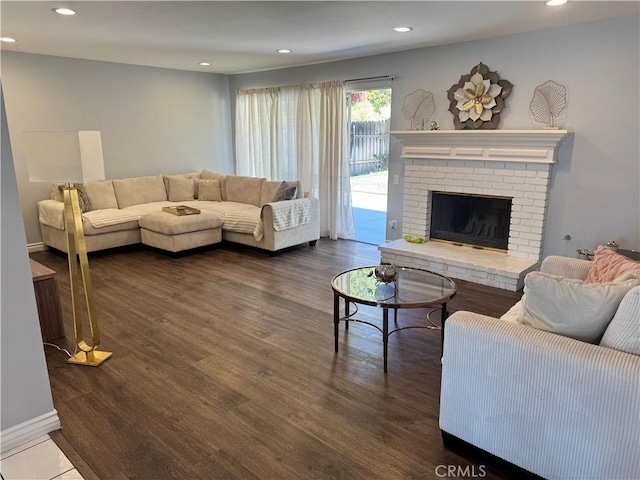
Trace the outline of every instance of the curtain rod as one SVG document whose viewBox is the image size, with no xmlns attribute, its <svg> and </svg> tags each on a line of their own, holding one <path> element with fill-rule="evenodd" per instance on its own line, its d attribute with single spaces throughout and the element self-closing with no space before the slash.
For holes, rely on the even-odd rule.
<svg viewBox="0 0 640 480">
<path fill-rule="evenodd" d="M 394 80 L 394 75 L 392 74 L 390 75 L 377 76 L 351 79 L 345 80 L 345 83 L 350 82 L 363 81 L 376 80 L 380 80 L 387 79 Z"/>
<path fill-rule="evenodd" d="M 344 80 L 344 83 L 360 81 L 381 80 L 385 79 L 394 80 L 394 74 L 378 76 L 360 78 L 354 79 Z M 234 94 L 244 91 L 251 90 L 267 90 L 271 88 L 285 88 L 299 85 L 290 85 L 288 86 L 279 86 L 259 88 L 248 89 L 234 90 Z M 314 82 L 307 85 L 312 85 L 315 84 L 323 82 Z"/>
</svg>

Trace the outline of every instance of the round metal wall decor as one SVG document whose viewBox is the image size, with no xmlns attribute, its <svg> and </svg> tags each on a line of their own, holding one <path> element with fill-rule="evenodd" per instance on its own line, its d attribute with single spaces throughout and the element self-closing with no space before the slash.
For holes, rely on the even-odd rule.
<svg viewBox="0 0 640 480">
<path fill-rule="evenodd" d="M 490 72 L 488 67 L 481 62 L 468 74 L 462 75 L 458 83 L 453 85 L 447 92 L 450 103 L 449 111 L 454 115 L 454 125 L 456 129 L 496 129 L 500 119 L 500 112 L 505 108 L 505 100 L 511 92 L 513 86 L 508 80 L 500 80 L 496 71 Z"/>
</svg>

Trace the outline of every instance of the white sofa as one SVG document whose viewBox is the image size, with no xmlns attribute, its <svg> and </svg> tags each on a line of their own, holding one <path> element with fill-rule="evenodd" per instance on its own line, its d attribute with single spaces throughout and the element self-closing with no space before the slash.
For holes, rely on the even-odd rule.
<svg viewBox="0 0 640 480">
<path fill-rule="evenodd" d="M 144 242 L 155 247 L 175 252 L 210 244 L 223 240 L 251 246 L 273 252 L 292 246 L 307 243 L 313 246 L 319 237 L 318 199 L 307 198 L 299 181 L 287 182 L 296 187 L 295 199 L 273 202 L 274 196 L 282 182 L 272 182 L 259 178 L 225 175 L 205 170 L 198 172 L 175 175 L 160 175 L 91 182 L 78 186 L 83 208 L 82 218 L 86 243 L 89 252 Z M 39 218 L 44 245 L 67 252 L 62 195 L 60 185 L 52 185 L 52 198 L 38 202 Z M 194 215 L 192 219 L 176 218 L 169 213 L 163 213 L 167 229 L 147 230 L 146 238 L 153 237 L 153 241 L 145 241 L 144 229 L 139 225 L 143 218 L 156 220 L 163 207 L 185 205 L 200 209 L 206 215 Z M 186 230 L 171 224 L 179 221 L 191 223 Z M 158 221 L 146 221 L 147 227 L 151 229 Z M 211 222 L 212 217 L 220 220 Z"/>
<path fill-rule="evenodd" d="M 472 446 L 547 479 L 638 479 L 640 473 L 640 285 L 626 292 L 598 345 L 541 330 L 513 320 L 521 303 L 500 319 L 463 311 L 456 312 L 447 319 L 443 346 L 440 424 L 445 445 L 455 449 Z M 592 262 L 564 257 L 549 257 L 542 263 L 541 271 L 565 277 L 585 279 Z M 625 351 L 613 349 L 617 342 Z"/>
</svg>

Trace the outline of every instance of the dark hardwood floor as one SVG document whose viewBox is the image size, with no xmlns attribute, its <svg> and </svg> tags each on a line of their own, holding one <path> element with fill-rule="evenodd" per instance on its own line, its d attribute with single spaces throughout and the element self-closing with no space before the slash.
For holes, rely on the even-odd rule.
<svg viewBox="0 0 640 480">
<path fill-rule="evenodd" d="M 389 374 L 383 375 L 381 333 L 367 325 L 353 324 L 345 336 L 341 327 L 340 353 L 334 354 L 331 277 L 344 269 L 379 263 L 377 247 L 349 241 L 320 240 L 315 248 L 301 246 L 272 257 L 261 251 L 228 244 L 176 258 L 141 247 L 92 255 L 90 263 L 103 349 L 114 352 L 112 358 L 98 368 L 66 364 L 67 355 L 51 347 L 45 347 L 55 407 L 60 414 L 63 430 L 52 436 L 64 451 L 69 450 L 89 479 L 421 479 L 437 478 L 437 465 L 474 465 L 443 447 L 438 424 L 440 373 L 440 333 L 436 330 L 408 329 L 392 335 L 389 344 Z M 463 309 L 500 316 L 522 295 L 457 280 L 458 294 L 450 304 L 450 312 Z M 50 251 L 31 254 L 35 260 L 57 271 L 67 335 L 58 345 L 73 349 L 73 333 L 66 257 Z M 424 320 L 424 310 L 400 310 L 400 324 Z M 361 305 L 359 315 L 381 321 L 381 310 Z M 501 478 L 487 472 L 485 479 Z"/>
</svg>

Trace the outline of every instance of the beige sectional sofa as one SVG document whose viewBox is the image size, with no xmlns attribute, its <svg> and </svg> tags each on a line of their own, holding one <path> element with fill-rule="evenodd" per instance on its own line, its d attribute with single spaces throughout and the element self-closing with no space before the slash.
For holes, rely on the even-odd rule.
<svg viewBox="0 0 640 480">
<path fill-rule="evenodd" d="M 282 199 L 294 195 L 290 200 L 273 201 L 276 193 L 282 193 L 282 182 L 272 182 L 265 179 L 221 174 L 204 170 L 199 172 L 176 175 L 159 175 L 90 182 L 78 186 L 86 245 L 89 252 L 139 243 L 175 252 L 226 241 L 248 245 L 272 252 L 308 242 L 313 246 L 319 237 L 318 199 L 307 197 L 299 181 L 287 182 Z M 38 202 L 39 217 L 44 245 L 67 252 L 61 185 L 52 186 L 52 198 Z M 178 216 L 162 211 L 163 207 L 181 205 L 193 207 L 202 211 L 197 215 Z"/>
</svg>

